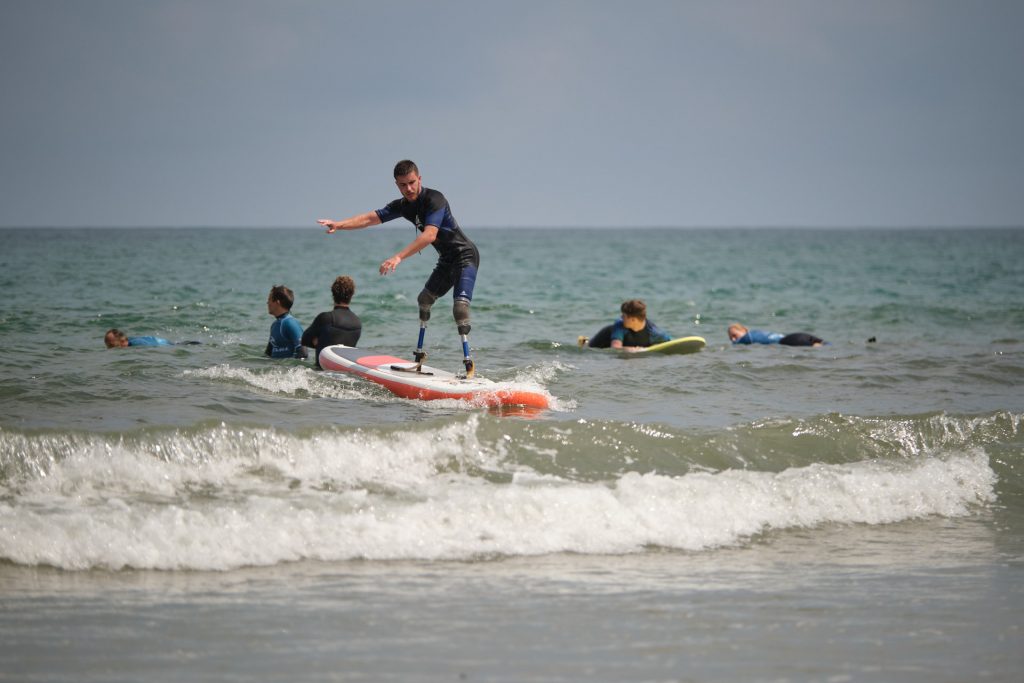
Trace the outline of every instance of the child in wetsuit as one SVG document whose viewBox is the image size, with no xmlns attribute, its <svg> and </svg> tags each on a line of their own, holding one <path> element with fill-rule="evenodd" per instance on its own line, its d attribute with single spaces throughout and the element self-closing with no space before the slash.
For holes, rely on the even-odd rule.
<svg viewBox="0 0 1024 683">
<path fill-rule="evenodd" d="M 671 336 L 658 328 L 651 320 L 647 319 L 645 303 L 637 298 L 623 303 L 620 308 L 623 317 L 598 331 L 592 338 L 580 337 L 578 341 L 580 346 L 588 345 L 592 348 L 612 348 L 633 350 L 672 340 Z"/>
<path fill-rule="evenodd" d="M 808 333 L 801 332 L 786 334 L 756 330 L 751 330 L 741 324 L 735 323 L 728 327 L 728 336 L 733 344 L 777 344 L 791 346 L 819 346 L 825 343 L 822 339 Z"/>
</svg>

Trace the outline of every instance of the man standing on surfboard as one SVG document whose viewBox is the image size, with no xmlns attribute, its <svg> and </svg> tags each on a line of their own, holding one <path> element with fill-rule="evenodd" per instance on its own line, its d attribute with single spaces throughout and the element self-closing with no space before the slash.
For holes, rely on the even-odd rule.
<svg viewBox="0 0 1024 683">
<path fill-rule="evenodd" d="M 423 347 L 426 328 L 434 302 L 454 287 L 453 315 L 461 338 L 467 378 L 472 377 L 475 369 L 470 353 L 468 338 L 470 330 L 470 304 L 480 259 L 477 246 L 465 236 L 454 217 L 447 201 L 441 192 L 423 187 L 417 165 L 410 160 L 402 160 L 395 165 L 393 175 L 402 196 L 380 209 L 356 215 L 341 221 L 319 218 L 318 223 L 326 227 L 329 234 L 341 230 L 355 230 L 377 225 L 401 217 L 411 221 L 419 233 L 415 239 L 403 249 L 380 264 L 379 271 L 383 276 L 394 271 L 401 261 L 431 245 L 438 251 L 439 259 L 418 297 L 420 328 L 414 359 L 418 367 L 426 357 Z"/>
</svg>

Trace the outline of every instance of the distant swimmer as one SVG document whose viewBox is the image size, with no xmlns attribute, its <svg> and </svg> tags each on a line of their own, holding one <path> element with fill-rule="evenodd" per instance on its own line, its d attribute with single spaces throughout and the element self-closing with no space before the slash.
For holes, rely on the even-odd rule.
<svg viewBox="0 0 1024 683">
<path fill-rule="evenodd" d="M 733 323 L 728 328 L 728 336 L 733 344 L 777 344 L 791 346 L 801 346 L 816 347 L 827 343 L 820 338 L 808 333 L 801 332 L 786 334 L 764 331 L 755 329 L 751 330 L 740 324 Z"/>
<path fill-rule="evenodd" d="M 201 344 L 197 341 L 171 342 L 161 337 L 151 336 L 128 336 L 122 331 L 116 328 L 112 328 L 105 333 L 104 341 L 107 348 L 123 348 L 131 346 L 149 347 L 179 345 L 186 345 Z"/>
<path fill-rule="evenodd" d="M 106 332 L 104 341 L 107 348 L 123 348 L 131 346 L 168 346 L 173 344 L 164 338 L 153 336 L 137 336 L 129 337 L 122 331 L 116 328 L 112 328 Z"/>
<path fill-rule="evenodd" d="M 269 340 L 264 353 L 271 358 L 294 358 L 305 359 L 307 355 L 301 341 L 302 335 L 302 329 L 300 323 L 291 315 L 290 311 L 294 302 L 294 294 L 292 290 L 282 285 L 274 285 L 270 291 L 267 301 L 267 309 L 269 314 L 276 318 L 271 327 Z"/>
<path fill-rule="evenodd" d="M 355 347 L 361 335 L 361 321 L 357 314 L 350 310 L 350 303 L 355 291 L 355 282 L 350 276 L 338 276 L 334 281 L 331 288 L 334 305 L 332 310 L 320 313 L 302 335 L 301 341 L 304 346 L 315 349 L 316 367 L 320 367 L 319 360 L 320 352 L 328 346 L 339 344 Z"/>
<path fill-rule="evenodd" d="M 393 170 L 394 180 L 402 195 L 382 208 L 338 221 L 319 218 L 318 223 L 326 227 L 329 234 L 341 230 L 355 230 L 377 225 L 401 217 L 411 222 L 419 233 L 415 239 L 404 248 L 380 264 L 379 273 L 384 275 L 394 272 L 402 260 L 432 245 L 439 254 L 438 261 L 418 297 L 420 328 L 414 359 L 418 365 L 425 359 L 424 344 L 425 333 L 433 303 L 453 288 L 453 314 L 461 340 L 467 378 L 474 375 L 474 363 L 471 357 L 468 337 L 470 330 L 470 305 L 480 260 L 478 249 L 461 230 L 444 195 L 436 190 L 423 187 L 417 165 L 408 159 L 397 163 Z"/>
<path fill-rule="evenodd" d="M 592 338 L 580 337 L 578 341 L 579 346 L 588 346 L 592 348 L 609 348 L 633 351 L 671 340 L 671 336 L 660 329 L 647 317 L 646 306 L 642 300 L 632 299 L 622 303 L 620 309 L 622 316 L 613 323 L 599 330 Z"/>
</svg>

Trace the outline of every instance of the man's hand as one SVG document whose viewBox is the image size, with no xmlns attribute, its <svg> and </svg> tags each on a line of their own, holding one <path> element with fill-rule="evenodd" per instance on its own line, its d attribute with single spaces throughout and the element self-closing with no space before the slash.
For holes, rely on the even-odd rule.
<svg viewBox="0 0 1024 683">
<path fill-rule="evenodd" d="M 397 267 L 402 260 L 401 256 L 395 255 L 383 262 L 380 267 L 379 271 L 382 276 L 394 272 Z"/>
<path fill-rule="evenodd" d="M 329 234 L 334 233 L 337 229 L 337 224 L 330 219 L 320 219 L 317 221 L 321 226 L 327 227 L 327 233 Z"/>
</svg>

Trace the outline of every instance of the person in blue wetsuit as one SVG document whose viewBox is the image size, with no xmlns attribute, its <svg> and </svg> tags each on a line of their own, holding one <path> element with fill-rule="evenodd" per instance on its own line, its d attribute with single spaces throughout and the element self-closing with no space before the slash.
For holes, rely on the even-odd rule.
<svg viewBox="0 0 1024 683">
<path fill-rule="evenodd" d="M 290 311 L 294 302 L 294 294 L 292 290 L 282 285 L 275 285 L 270 291 L 267 301 L 267 309 L 269 314 L 276 318 L 271 327 L 269 340 L 265 350 L 265 355 L 274 358 L 295 358 L 306 359 L 306 353 L 301 341 L 302 335 L 302 328 L 299 322 L 291 315 Z"/>
<path fill-rule="evenodd" d="M 633 351 L 663 342 L 670 341 L 672 337 L 657 327 L 647 316 L 645 303 L 637 298 L 623 303 L 620 308 L 623 317 L 598 331 L 592 338 L 580 337 L 579 346 L 587 345 L 593 348 L 612 348 Z"/>
<path fill-rule="evenodd" d="M 104 341 L 107 348 L 123 348 L 131 346 L 169 346 L 173 343 L 161 337 L 151 336 L 133 336 L 129 337 L 126 333 L 116 328 L 112 328 L 105 333 Z"/>
<path fill-rule="evenodd" d="M 328 346 L 339 344 L 355 347 L 361 335 L 361 321 L 357 314 L 350 310 L 350 303 L 355 291 L 355 283 L 350 276 L 338 276 L 334 281 L 331 288 L 334 305 L 333 310 L 320 313 L 303 333 L 301 341 L 304 346 L 315 349 L 316 368 L 320 368 L 319 359 L 321 351 Z"/>
<path fill-rule="evenodd" d="M 319 219 L 317 223 L 326 227 L 329 234 L 341 230 L 355 230 L 381 224 L 401 217 L 411 222 L 418 232 L 417 237 L 404 248 L 380 264 L 379 271 L 382 276 L 392 273 L 404 259 L 432 245 L 440 257 L 417 299 L 420 324 L 418 343 L 413 357 L 419 365 L 426 356 L 424 350 L 424 337 L 432 306 L 436 300 L 454 288 L 453 316 L 461 339 L 467 378 L 474 374 L 474 363 L 471 357 L 468 337 L 470 330 L 470 306 L 480 261 L 480 257 L 477 247 L 461 230 L 444 195 L 436 190 L 423 187 L 417 165 L 409 160 L 402 160 L 395 165 L 393 172 L 395 182 L 403 196 L 380 209 L 356 215 L 344 220 Z"/>
<path fill-rule="evenodd" d="M 728 328 L 728 336 L 733 344 L 777 344 L 791 346 L 811 346 L 816 347 L 826 343 L 822 339 L 808 333 L 801 332 L 786 334 L 764 331 L 755 329 L 751 330 L 740 324 L 733 323 Z"/>
</svg>

